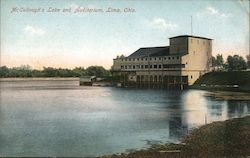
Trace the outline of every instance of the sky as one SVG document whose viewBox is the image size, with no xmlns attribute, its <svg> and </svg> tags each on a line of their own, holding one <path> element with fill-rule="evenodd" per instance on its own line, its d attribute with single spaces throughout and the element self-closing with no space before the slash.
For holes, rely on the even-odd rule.
<svg viewBox="0 0 250 158">
<path fill-rule="evenodd" d="M 35 69 L 42 69 L 43 67 L 72 68 L 81 66 L 86 67 L 93 65 L 100 65 L 108 69 L 112 66 L 113 60 L 118 55 L 123 54 L 127 56 L 142 47 L 166 46 L 169 45 L 169 38 L 174 36 L 191 34 L 191 15 L 192 17 L 193 35 L 205 37 L 213 39 L 213 55 L 220 54 L 225 58 L 230 54 L 238 54 L 245 57 L 249 52 L 249 0 L 243 0 L 165 0 L 122 0 L 118 1 L 114 0 L 60 0 L 60 4 L 57 0 L 1 0 L 1 39 L 0 66 L 5 65 L 9 67 L 15 67 L 28 64 Z M 87 12 L 87 8 L 98 11 L 99 12 Z M 80 10 L 83 11 L 84 7 L 86 12 L 75 12 Z M 113 12 L 118 10 L 120 8 L 120 12 Z M 111 9 L 112 12 L 106 12 Z"/>
</svg>

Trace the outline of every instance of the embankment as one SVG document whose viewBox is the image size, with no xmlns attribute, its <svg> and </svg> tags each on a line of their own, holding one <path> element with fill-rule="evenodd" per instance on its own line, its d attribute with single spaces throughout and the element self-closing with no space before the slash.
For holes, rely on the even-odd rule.
<svg viewBox="0 0 250 158">
<path fill-rule="evenodd" d="M 185 137 L 183 139 L 181 144 L 157 144 L 147 149 L 135 151 L 128 153 L 117 155 L 104 156 L 104 158 L 160 158 L 162 157 L 167 158 L 179 158 L 200 157 L 204 158 L 209 157 L 225 157 L 229 158 L 234 157 L 245 157 L 250 156 L 250 149 L 249 151 L 250 143 L 250 116 L 246 116 L 242 118 L 236 118 L 224 121 L 215 122 L 210 124 L 205 125 L 199 128 L 194 130 Z"/>
<path fill-rule="evenodd" d="M 239 91 L 250 92 L 250 71 L 232 71 L 230 72 L 211 72 L 204 75 L 199 78 L 190 88 L 198 89 L 211 90 L 233 91 Z"/>
</svg>

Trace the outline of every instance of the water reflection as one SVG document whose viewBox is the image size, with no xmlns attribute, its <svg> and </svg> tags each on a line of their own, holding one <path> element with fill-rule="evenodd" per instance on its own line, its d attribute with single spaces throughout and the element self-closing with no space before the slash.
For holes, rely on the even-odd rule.
<svg viewBox="0 0 250 158">
<path fill-rule="evenodd" d="M 249 113 L 250 106 L 250 102 L 248 101 L 240 101 L 230 100 L 228 101 L 227 102 L 227 117 L 230 118 L 237 117 L 241 117 L 247 114 L 248 113 Z"/>
</svg>

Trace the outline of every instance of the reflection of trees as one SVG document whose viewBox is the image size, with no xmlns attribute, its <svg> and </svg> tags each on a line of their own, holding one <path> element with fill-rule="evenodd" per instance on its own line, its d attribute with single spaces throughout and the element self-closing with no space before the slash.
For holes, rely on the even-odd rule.
<svg viewBox="0 0 250 158">
<path fill-rule="evenodd" d="M 250 102 L 248 101 L 242 101 L 228 100 L 227 103 L 227 114 L 228 118 L 236 117 L 240 117 L 244 115 L 249 112 L 250 112 Z"/>
<path fill-rule="evenodd" d="M 214 104 L 212 104 L 211 107 L 211 114 L 210 112 L 211 116 L 222 116 L 223 109 L 222 108 L 223 105 L 218 103 Z"/>
</svg>

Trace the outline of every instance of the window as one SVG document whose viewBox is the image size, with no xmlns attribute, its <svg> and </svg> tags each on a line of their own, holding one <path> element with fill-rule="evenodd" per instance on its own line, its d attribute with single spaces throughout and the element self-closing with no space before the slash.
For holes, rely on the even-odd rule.
<svg viewBox="0 0 250 158">
<path fill-rule="evenodd" d="M 152 65 L 150 65 L 150 69 L 152 69 Z"/>
<path fill-rule="evenodd" d="M 124 60 L 127 61 L 127 59 Z"/>
<path fill-rule="evenodd" d="M 160 60 L 161 60 L 160 56 L 159 59 Z"/>
<path fill-rule="evenodd" d="M 165 60 L 168 58 L 164 57 L 164 61 Z"/>
<path fill-rule="evenodd" d="M 148 65 L 145 65 L 145 69 L 149 68 L 148 67 Z"/>
<path fill-rule="evenodd" d="M 139 69 L 140 67 L 140 65 L 137 65 L 136 68 Z"/>
<path fill-rule="evenodd" d="M 171 58 L 172 57 L 168 57 L 169 61 Z"/>
<path fill-rule="evenodd" d="M 147 61 L 147 58 L 144 59 Z"/>
<path fill-rule="evenodd" d="M 135 65 L 133 65 L 133 69 L 135 69 Z"/>
<path fill-rule="evenodd" d="M 127 69 L 127 65 L 125 65 L 125 69 Z"/>
<path fill-rule="evenodd" d="M 158 69 L 159 67 L 161 70 L 162 65 L 158 65 Z"/>
<path fill-rule="evenodd" d="M 144 67 L 144 65 L 141 65 L 141 69 L 145 68 Z"/>
<path fill-rule="evenodd" d="M 130 64 L 128 67 L 128 69 L 131 69 L 132 68 Z"/>
<path fill-rule="evenodd" d="M 139 58 L 137 58 L 137 61 L 139 61 Z"/>
<path fill-rule="evenodd" d="M 191 78 L 192 80 L 192 76 L 191 74 Z"/>
<path fill-rule="evenodd" d="M 175 57 L 178 59 L 179 59 L 179 56 Z"/>
<path fill-rule="evenodd" d="M 154 58 L 154 60 L 157 60 L 157 58 Z"/>
<path fill-rule="evenodd" d="M 134 61 L 135 61 L 134 57 L 133 60 Z"/>
<path fill-rule="evenodd" d="M 121 68 L 122 69 L 125 67 L 122 65 Z"/>
<path fill-rule="evenodd" d="M 163 64 L 163 68 L 185 68 L 185 64 Z"/>
<path fill-rule="evenodd" d="M 171 58 L 174 59 L 174 57 Z"/>
<path fill-rule="evenodd" d="M 141 58 L 141 61 L 143 61 L 143 58 Z"/>
<path fill-rule="evenodd" d="M 157 67 L 157 65 L 154 65 L 155 70 Z"/>
<path fill-rule="evenodd" d="M 152 60 L 152 58 L 149 58 L 149 60 Z"/>
<path fill-rule="evenodd" d="M 130 57 L 129 60 L 130 61 L 131 61 Z"/>
</svg>

